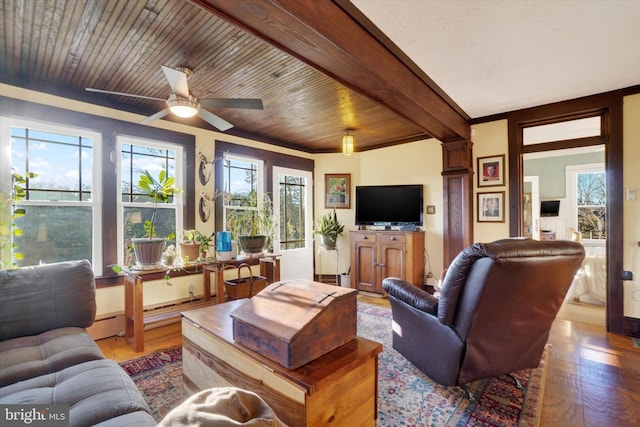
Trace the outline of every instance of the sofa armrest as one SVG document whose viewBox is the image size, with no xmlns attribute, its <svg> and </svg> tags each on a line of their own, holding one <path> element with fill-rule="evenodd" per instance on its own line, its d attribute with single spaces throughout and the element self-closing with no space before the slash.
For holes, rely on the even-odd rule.
<svg viewBox="0 0 640 427">
<path fill-rule="evenodd" d="M 65 327 L 76 327 L 85 328 L 91 326 L 95 318 L 96 308 L 94 275 L 90 264 L 87 260 L 62 262 L 15 269 L 0 270 L 0 341 L 17 337 L 35 335 L 53 329 Z"/>
<path fill-rule="evenodd" d="M 402 279 L 393 277 L 384 278 L 382 285 L 384 290 L 389 294 L 401 301 L 419 310 L 432 315 L 437 315 L 438 298 Z"/>
</svg>

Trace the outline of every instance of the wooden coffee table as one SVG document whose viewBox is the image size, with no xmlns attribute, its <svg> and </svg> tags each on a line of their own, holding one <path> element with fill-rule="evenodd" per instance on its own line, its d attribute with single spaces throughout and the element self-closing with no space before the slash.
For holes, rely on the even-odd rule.
<svg viewBox="0 0 640 427">
<path fill-rule="evenodd" d="M 185 389 L 190 393 L 213 387 L 235 386 L 255 392 L 269 404 L 280 419 L 291 427 L 300 426 L 340 425 L 355 426 L 375 426 L 377 414 L 377 387 L 378 355 L 382 349 L 382 344 L 359 337 L 297 369 L 290 370 L 233 341 L 232 322 L 229 313 L 241 304 L 242 299 L 182 313 L 183 377 Z"/>
</svg>

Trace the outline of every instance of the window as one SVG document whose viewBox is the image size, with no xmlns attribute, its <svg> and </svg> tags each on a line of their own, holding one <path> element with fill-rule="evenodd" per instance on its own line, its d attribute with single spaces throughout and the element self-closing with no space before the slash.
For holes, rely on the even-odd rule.
<svg viewBox="0 0 640 427">
<path fill-rule="evenodd" d="M 280 250 L 296 249 L 305 247 L 306 243 L 306 237 L 305 235 L 306 225 L 305 216 L 306 202 L 305 198 L 306 192 L 306 182 L 305 178 L 298 176 L 291 176 L 282 174 L 279 178 L 280 208 Z"/>
<path fill-rule="evenodd" d="M 578 173 L 576 177 L 577 213 L 577 217 L 578 229 L 586 239 L 606 239 L 606 210 L 605 208 L 606 200 L 605 172 L 587 172 L 585 173 Z"/>
<path fill-rule="evenodd" d="M 13 235 L 15 261 L 18 266 L 24 266 L 88 258 L 97 269 L 101 268 L 101 212 L 99 208 L 100 196 L 100 176 L 95 167 L 100 163 L 100 134 L 84 130 L 8 119 L 2 130 L 2 145 L 9 141 L 10 149 L 10 165 L 3 161 L 2 167 L 24 177 L 35 174 L 34 178 L 27 178 L 24 184 L 24 198 L 18 202 L 15 209 L 24 209 L 25 215 L 15 219 L 15 226 L 22 232 Z M 1 180 L 11 180 L 10 176 L 4 173 Z M 3 138 L 8 132 L 11 138 Z"/>
<path fill-rule="evenodd" d="M 156 178 L 162 169 L 170 176 L 175 177 L 175 188 L 183 188 L 183 173 L 181 169 L 183 153 L 182 147 L 172 144 L 128 137 L 118 137 L 120 156 L 119 180 L 120 184 L 120 201 L 121 207 L 118 211 L 119 218 L 118 223 L 120 228 L 119 232 L 118 259 L 127 266 L 133 262 L 131 251 L 127 250 L 133 238 L 145 236 L 144 222 L 150 220 L 153 212 L 153 203 L 150 199 L 138 186 L 139 177 L 144 171 L 148 171 Z M 168 203 L 159 203 L 155 226 L 155 232 L 157 236 L 173 240 L 176 233 L 181 230 L 180 225 L 182 221 L 181 196 L 178 192 Z"/>
<path fill-rule="evenodd" d="M 567 194 L 572 205 L 568 211 L 568 225 L 572 226 L 582 234 L 582 238 L 586 240 L 606 240 L 606 176 L 603 164 L 597 164 L 586 164 L 567 166 L 566 170 L 568 187 Z"/>
<path fill-rule="evenodd" d="M 263 173 L 263 163 L 262 161 L 251 158 L 226 154 L 223 161 L 224 185 L 224 227 L 226 230 L 227 224 L 227 219 L 231 212 L 237 211 L 257 209 L 257 202 L 261 200 L 264 196 Z"/>
</svg>

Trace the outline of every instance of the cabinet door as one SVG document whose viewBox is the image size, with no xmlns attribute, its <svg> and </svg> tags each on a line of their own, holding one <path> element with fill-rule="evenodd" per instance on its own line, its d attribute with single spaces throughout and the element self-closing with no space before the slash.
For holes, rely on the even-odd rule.
<svg viewBox="0 0 640 427">
<path fill-rule="evenodd" d="M 380 288 L 378 292 L 383 292 L 381 285 L 383 279 L 389 277 L 398 277 L 406 280 L 406 245 L 402 242 L 385 242 L 380 245 L 380 257 L 379 270 L 380 274 L 379 283 Z"/>
<path fill-rule="evenodd" d="M 369 240 L 361 240 L 355 242 L 355 283 L 356 289 L 369 292 L 375 292 L 376 271 L 377 267 L 376 256 L 375 239 Z"/>
</svg>

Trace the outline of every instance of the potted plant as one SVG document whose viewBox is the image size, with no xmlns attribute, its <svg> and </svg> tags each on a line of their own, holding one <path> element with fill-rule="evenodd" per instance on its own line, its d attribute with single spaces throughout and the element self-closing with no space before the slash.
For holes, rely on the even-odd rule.
<svg viewBox="0 0 640 427">
<path fill-rule="evenodd" d="M 200 259 L 204 260 L 206 259 L 208 250 L 213 242 L 215 233 L 214 231 L 211 235 L 206 235 L 198 231 L 195 237 L 196 242 L 199 246 Z"/>
<path fill-rule="evenodd" d="M 344 226 L 337 217 L 336 211 L 334 208 L 333 211 L 325 214 L 321 217 L 318 228 L 314 230 L 314 234 L 321 236 L 321 245 L 328 248 L 335 248 L 336 246 L 337 237 L 341 235 L 344 230 Z"/>
<path fill-rule="evenodd" d="M 196 238 L 199 233 L 197 230 L 194 229 L 190 230 L 183 230 L 183 239 L 180 245 L 180 249 L 183 260 L 186 263 L 197 260 L 199 256 L 200 249 L 200 245 L 196 240 Z"/>
<path fill-rule="evenodd" d="M 193 229 L 191 230 L 183 230 L 183 240 L 180 244 L 181 249 L 181 253 L 185 262 L 194 261 L 198 259 L 205 259 L 208 250 L 214 239 L 215 232 L 210 235 L 203 234 L 197 230 Z"/>
<path fill-rule="evenodd" d="M 175 263 L 176 254 L 176 250 L 175 245 L 171 244 L 165 248 L 163 257 L 164 259 L 164 264 L 168 266 L 173 266 Z"/>
<path fill-rule="evenodd" d="M 137 264 L 142 267 L 150 267 L 160 265 L 162 260 L 163 253 L 166 243 L 166 238 L 156 238 L 155 224 L 158 208 L 158 204 L 168 202 L 170 198 L 176 191 L 174 185 L 175 179 L 168 175 L 164 169 L 160 171 L 157 179 L 153 177 L 149 171 L 145 170 L 139 177 L 138 186 L 153 202 L 153 208 L 152 215 L 150 220 L 146 220 L 144 224 L 145 236 L 141 238 L 131 238 L 136 258 Z"/>
<path fill-rule="evenodd" d="M 251 192 L 245 201 L 246 209 L 236 209 L 230 212 L 227 218 L 227 229 L 231 232 L 234 239 L 237 240 L 239 248 L 246 254 L 253 254 L 262 253 L 264 249 L 270 246 L 275 228 L 275 217 L 271 200 L 266 194 L 260 200 L 255 192 Z"/>
</svg>

